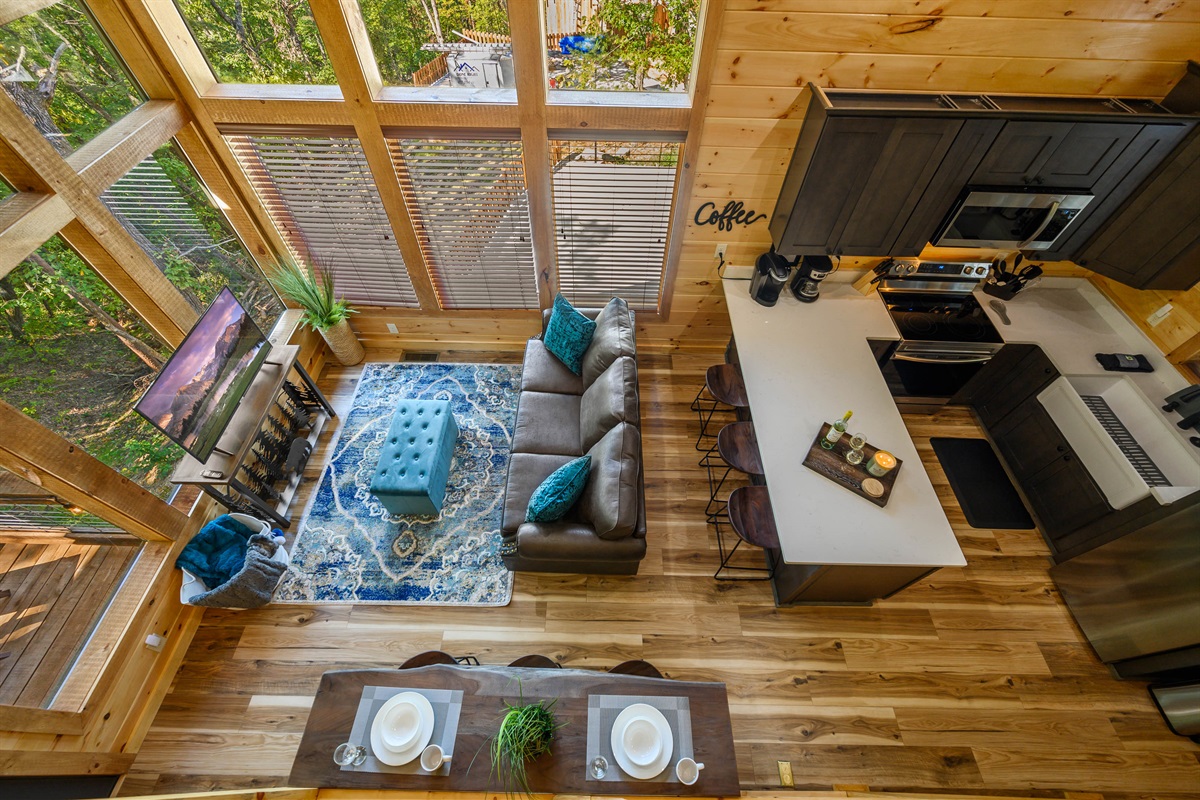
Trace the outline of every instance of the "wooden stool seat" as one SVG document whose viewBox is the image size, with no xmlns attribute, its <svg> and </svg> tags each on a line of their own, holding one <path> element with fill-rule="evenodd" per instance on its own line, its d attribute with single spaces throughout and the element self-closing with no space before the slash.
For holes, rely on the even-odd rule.
<svg viewBox="0 0 1200 800">
<path fill-rule="evenodd" d="M 610 673 L 632 675 L 654 678 L 663 678 L 664 676 L 658 669 L 648 662 L 643 660 L 630 660 L 617 665 L 609 670 Z"/>
<path fill-rule="evenodd" d="M 530 654 L 519 658 L 510 663 L 508 667 L 537 668 L 561 668 L 560 664 L 543 655 L 537 654 Z"/>
<path fill-rule="evenodd" d="M 763 468 L 756 435 L 752 422 L 737 422 L 726 425 L 718 432 L 717 451 L 720 456 L 731 468 L 749 475 L 763 475 Z"/>
<path fill-rule="evenodd" d="M 770 580 L 773 576 L 775 563 L 774 552 L 779 550 L 778 534 L 767 487 L 755 485 L 737 488 L 731 493 L 727 502 L 727 523 L 732 529 L 736 537 L 733 547 L 727 551 L 722 533 L 722 523 L 719 517 L 713 519 L 717 534 L 718 545 L 722 560 L 714 575 L 716 580 Z M 729 564 L 742 542 L 765 551 L 767 567 L 752 567 Z M 737 577 L 727 574 L 731 571 L 754 574 L 754 577 Z"/>
<path fill-rule="evenodd" d="M 726 364 L 710 366 L 706 373 L 706 387 L 712 397 L 724 404 L 737 408 L 745 408 L 749 406 L 746 389 L 740 368 L 734 365 Z"/>
</svg>

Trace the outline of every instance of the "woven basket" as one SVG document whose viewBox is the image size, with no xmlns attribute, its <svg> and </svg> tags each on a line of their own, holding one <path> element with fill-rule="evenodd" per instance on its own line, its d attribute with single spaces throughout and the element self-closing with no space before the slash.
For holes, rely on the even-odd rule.
<svg viewBox="0 0 1200 800">
<path fill-rule="evenodd" d="M 322 335 L 336 359 L 343 365 L 348 366 L 360 363 L 365 357 L 364 349 L 346 319 L 328 328 L 320 331 Z"/>
</svg>

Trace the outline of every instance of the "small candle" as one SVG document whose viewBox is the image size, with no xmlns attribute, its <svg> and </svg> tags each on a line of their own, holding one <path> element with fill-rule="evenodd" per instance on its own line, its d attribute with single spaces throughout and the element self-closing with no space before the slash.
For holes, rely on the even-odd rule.
<svg viewBox="0 0 1200 800">
<path fill-rule="evenodd" d="M 867 464 L 866 468 L 868 473 L 877 477 L 881 477 L 891 470 L 896 466 L 896 458 L 891 454 L 882 450 L 876 452 Z"/>
</svg>

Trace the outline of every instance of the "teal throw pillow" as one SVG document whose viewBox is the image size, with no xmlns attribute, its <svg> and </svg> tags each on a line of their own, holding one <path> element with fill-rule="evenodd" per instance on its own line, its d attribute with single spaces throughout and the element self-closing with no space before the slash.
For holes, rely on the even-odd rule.
<svg viewBox="0 0 1200 800">
<path fill-rule="evenodd" d="M 531 497 L 528 505 L 526 522 L 550 522 L 562 519 L 583 493 L 590 471 L 590 454 L 571 461 L 556 470 L 544 480 Z"/>
<path fill-rule="evenodd" d="M 582 371 L 582 358 L 591 341 L 597 325 L 578 311 L 559 293 L 555 299 L 553 310 L 544 337 L 544 343 L 547 349 L 575 374 L 580 375 Z"/>
</svg>

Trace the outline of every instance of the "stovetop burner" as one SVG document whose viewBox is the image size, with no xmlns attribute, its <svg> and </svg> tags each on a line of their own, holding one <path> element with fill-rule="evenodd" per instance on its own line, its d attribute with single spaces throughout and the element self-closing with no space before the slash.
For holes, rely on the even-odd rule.
<svg viewBox="0 0 1200 800">
<path fill-rule="evenodd" d="M 909 341 L 981 343 L 1003 343 L 1002 338 L 973 295 L 940 295 L 935 293 L 881 292 L 886 307 L 902 338 Z"/>
</svg>

